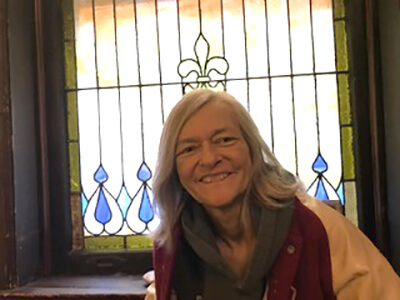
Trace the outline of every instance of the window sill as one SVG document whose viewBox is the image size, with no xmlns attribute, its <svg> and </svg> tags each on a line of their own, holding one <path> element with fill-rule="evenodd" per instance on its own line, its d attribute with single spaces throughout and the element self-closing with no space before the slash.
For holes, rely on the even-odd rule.
<svg viewBox="0 0 400 300">
<path fill-rule="evenodd" d="M 141 276 L 121 275 L 114 275 L 112 276 L 87 276 L 65 277 L 58 277 L 42 278 L 16 289 L 0 291 L 0 299 L 94 299 L 98 300 L 107 299 L 111 299 L 115 300 L 122 299 L 143 299 L 146 291 L 146 285 Z"/>
</svg>

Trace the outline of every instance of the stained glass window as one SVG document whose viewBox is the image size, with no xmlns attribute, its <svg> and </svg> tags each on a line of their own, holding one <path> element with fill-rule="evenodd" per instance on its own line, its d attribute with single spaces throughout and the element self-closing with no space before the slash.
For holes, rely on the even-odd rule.
<svg viewBox="0 0 400 300">
<path fill-rule="evenodd" d="M 353 145 L 353 127 L 349 92 L 345 0 L 69 0 L 64 0 L 65 63 L 69 137 L 70 169 L 70 182 L 74 249 L 113 249 L 149 247 L 150 243 L 144 235 L 157 227 L 159 220 L 152 207 L 152 174 L 154 170 L 159 139 L 164 121 L 174 104 L 187 92 L 195 88 L 208 88 L 227 91 L 232 94 L 247 108 L 257 124 L 263 137 L 283 165 L 301 178 L 310 193 L 320 199 L 341 202 L 347 217 L 357 224 L 357 206 Z"/>
</svg>

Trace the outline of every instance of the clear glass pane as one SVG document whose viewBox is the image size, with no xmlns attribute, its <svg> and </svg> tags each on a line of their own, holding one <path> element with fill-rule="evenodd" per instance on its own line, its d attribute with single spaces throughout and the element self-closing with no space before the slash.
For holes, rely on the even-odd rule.
<svg viewBox="0 0 400 300">
<path fill-rule="evenodd" d="M 295 117 L 297 150 L 298 160 L 298 170 L 299 176 L 307 188 L 313 183 L 317 175 L 312 168 L 314 162 L 318 155 L 318 136 L 316 103 L 315 92 L 315 85 L 314 76 L 301 76 L 294 78 Z"/>
<path fill-rule="evenodd" d="M 292 92 L 291 85 L 291 78 L 273 78 L 271 88 L 272 96 L 272 109 L 273 121 L 272 119 L 273 129 L 274 153 L 277 158 L 286 169 L 295 174 L 296 174 L 296 152 L 293 112 Z"/>
</svg>

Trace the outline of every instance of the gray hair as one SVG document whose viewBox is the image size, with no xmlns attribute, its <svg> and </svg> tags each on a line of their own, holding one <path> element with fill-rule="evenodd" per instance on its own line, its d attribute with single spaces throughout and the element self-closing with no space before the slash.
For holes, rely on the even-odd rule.
<svg viewBox="0 0 400 300">
<path fill-rule="evenodd" d="M 179 180 L 176 167 L 175 154 L 177 139 L 182 128 L 192 115 L 206 104 L 215 101 L 221 101 L 229 105 L 236 115 L 243 136 L 248 146 L 252 163 L 250 184 L 245 194 L 246 203 L 256 202 L 272 209 L 280 208 L 286 205 L 288 199 L 293 198 L 297 192 L 304 190 L 303 186 L 296 176 L 283 168 L 262 138 L 256 125 L 247 110 L 232 96 L 225 92 L 216 92 L 205 89 L 199 89 L 186 94 L 175 106 L 170 113 L 164 125 L 160 141 L 157 163 L 153 183 L 153 189 L 156 209 L 160 217 L 161 222 L 153 237 L 159 245 L 171 246 L 173 228 L 179 219 L 184 205 L 183 188 Z"/>
</svg>

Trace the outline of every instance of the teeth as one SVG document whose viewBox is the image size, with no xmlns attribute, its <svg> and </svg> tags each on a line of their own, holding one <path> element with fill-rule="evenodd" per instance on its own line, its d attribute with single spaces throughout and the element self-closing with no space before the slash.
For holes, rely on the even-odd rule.
<svg viewBox="0 0 400 300">
<path fill-rule="evenodd" d="M 217 174 L 215 175 L 207 176 L 201 179 L 201 181 L 205 183 L 209 183 L 214 182 L 221 181 L 226 178 L 228 177 L 229 173 L 224 172 L 224 173 Z"/>
</svg>

